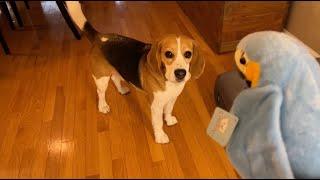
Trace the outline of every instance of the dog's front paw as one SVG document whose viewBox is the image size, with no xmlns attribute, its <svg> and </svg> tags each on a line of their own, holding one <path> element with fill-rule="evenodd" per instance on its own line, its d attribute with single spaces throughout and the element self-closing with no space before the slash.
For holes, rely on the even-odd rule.
<svg viewBox="0 0 320 180">
<path fill-rule="evenodd" d="M 175 116 L 169 115 L 171 116 L 167 116 L 166 115 L 165 120 L 168 126 L 170 126 L 174 125 L 178 122 Z"/>
<path fill-rule="evenodd" d="M 110 108 L 108 104 L 99 103 L 98 107 L 99 111 L 100 112 L 105 114 L 109 112 L 110 112 Z"/>
<path fill-rule="evenodd" d="M 166 133 L 162 131 L 162 132 L 155 133 L 155 139 L 156 143 L 165 144 L 165 143 L 169 143 L 169 139 Z"/>
</svg>

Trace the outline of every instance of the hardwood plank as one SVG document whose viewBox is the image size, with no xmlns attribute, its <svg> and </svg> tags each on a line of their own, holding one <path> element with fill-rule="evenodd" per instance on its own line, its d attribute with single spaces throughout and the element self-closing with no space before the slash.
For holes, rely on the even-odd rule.
<svg viewBox="0 0 320 180">
<path fill-rule="evenodd" d="M 99 167 L 100 177 L 103 178 L 113 178 L 112 164 L 111 149 L 110 141 L 111 141 L 109 132 L 101 132 L 98 134 L 99 142 Z"/>
<path fill-rule="evenodd" d="M 65 99 L 63 87 L 59 86 L 56 89 L 56 95 L 54 113 L 52 121 L 52 126 L 50 143 L 49 148 L 49 154 L 47 159 L 45 177 L 48 178 L 52 178 L 59 177 L 59 169 L 55 167 L 59 166 L 61 156 L 61 152 L 63 148 L 64 144 L 64 142 L 62 142 L 62 124 L 64 116 L 65 104 Z"/>
<path fill-rule="evenodd" d="M 163 151 L 165 156 L 165 160 L 168 170 L 169 173 L 171 177 L 178 178 L 185 178 L 184 174 L 179 161 L 177 153 L 173 144 L 172 143 L 161 146 L 163 147 Z"/>
<path fill-rule="evenodd" d="M 15 140 L 15 138 L 18 132 L 18 128 L 21 120 L 21 114 L 17 113 L 12 113 L 5 119 L 3 120 L 10 122 L 8 126 L 4 140 L 2 143 L 0 154 L 0 177 L 4 178 L 9 176 L 8 173 L 13 170 L 8 169 L 7 165 L 13 152 L 13 148 Z"/>
<path fill-rule="evenodd" d="M 123 159 L 116 159 L 112 160 L 112 165 L 113 177 L 116 178 L 126 178 L 127 176 L 126 167 L 124 163 Z"/>
<path fill-rule="evenodd" d="M 45 177 L 45 173 L 47 160 L 49 152 L 50 142 L 50 138 L 51 126 L 51 122 L 43 122 L 41 128 L 39 135 L 39 139 L 40 138 L 36 146 L 36 150 L 37 158 L 35 158 L 31 166 L 31 177 L 34 178 L 41 178 Z"/>
<path fill-rule="evenodd" d="M 164 156 L 162 148 L 163 147 L 159 144 L 155 143 L 153 135 L 146 129 L 145 128 L 145 132 L 147 139 L 149 147 L 152 160 L 152 162 L 156 163 L 157 162 L 163 161 L 164 160 Z"/>
<path fill-rule="evenodd" d="M 43 111 L 45 102 L 45 83 L 49 74 L 46 70 L 46 66 L 45 66 L 47 59 L 46 57 L 36 57 L 34 70 L 33 79 L 36 85 L 33 91 L 32 96 L 29 101 L 30 101 L 30 107 L 29 112 L 24 120 L 19 125 L 23 127 L 29 133 L 23 136 L 28 137 L 29 140 L 33 139 L 33 141 L 26 146 L 22 156 L 22 160 L 20 166 L 19 177 L 26 178 L 31 178 L 31 165 L 36 158 L 36 147 L 40 139 L 39 135 L 42 124 Z"/>
<path fill-rule="evenodd" d="M 168 133 L 168 137 L 172 137 L 171 140 L 174 145 L 174 148 L 177 154 L 177 157 L 181 168 L 183 172 L 185 177 L 198 178 L 199 176 L 199 174 L 195 165 L 194 160 L 190 151 L 186 143 L 187 139 L 186 140 L 182 134 L 179 124 L 178 124 L 174 126 L 176 127 L 170 127 L 166 128 Z"/>
<path fill-rule="evenodd" d="M 77 63 L 75 67 L 77 76 L 75 89 L 79 89 L 73 93 L 76 93 L 75 110 L 74 135 L 74 141 L 75 145 L 74 149 L 75 153 L 74 152 L 73 167 L 73 177 L 80 178 L 85 178 L 86 174 L 85 160 L 86 156 L 85 152 L 86 130 L 85 126 L 86 124 L 86 96 L 84 91 L 82 90 L 86 88 L 83 78 L 84 79 L 85 75 L 81 73 L 80 73 L 82 68 L 84 67 L 82 63 Z"/>
<path fill-rule="evenodd" d="M 90 90 L 95 88 L 92 86 L 87 85 L 87 86 L 84 90 L 86 94 L 86 100 L 87 98 L 86 105 L 86 136 L 86 176 L 91 176 L 100 174 L 99 173 L 99 152 L 98 141 L 97 122 L 96 103 L 95 94 L 96 92 Z M 88 75 L 87 75 L 85 79 L 87 82 Z M 85 73 L 88 74 L 90 73 Z"/>
<path fill-rule="evenodd" d="M 61 152 L 59 164 L 59 177 L 64 178 L 72 178 L 73 176 L 72 171 L 73 173 L 73 164 L 72 164 L 74 157 L 74 153 L 75 155 L 74 149 L 75 145 L 73 141 L 63 141 L 61 145 Z"/>
</svg>

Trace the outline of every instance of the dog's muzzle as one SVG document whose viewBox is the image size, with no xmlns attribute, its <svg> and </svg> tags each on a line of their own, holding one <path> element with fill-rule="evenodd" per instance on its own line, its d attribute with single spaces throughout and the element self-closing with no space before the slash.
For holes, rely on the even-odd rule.
<svg viewBox="0 0 320 180">
<path fill-rule="evenodd" d="M 179 83 L 181 81 L 185 78 L 186 74 L 186 70 L 184 69 L 176 69 L 174 72 L 176 79 Z"/>
</svg>

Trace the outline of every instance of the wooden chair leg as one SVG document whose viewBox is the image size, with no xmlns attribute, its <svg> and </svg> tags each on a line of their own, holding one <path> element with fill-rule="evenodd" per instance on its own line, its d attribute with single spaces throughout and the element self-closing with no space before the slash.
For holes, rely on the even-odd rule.
<svg viewBox="0 0 320 180">
<path fill-rule="evenodd" d="M 7 43 L 4 38 L 2 34 L 1 29 L 0 30 L 0 41 L 2 46 L 5 53 L 5 54 L 9 55 L 7 54 L 10 54 L 10 51 Z"/>
<path fill-rule="evenodd" d="M 72 20 L 65 6 L 63 1 L 56 1 L 56 3 L 61 13 L 64 18 L 64 19 L 73 33 L 76 39 L 80 40 L 81 38 L 81 36 L 75 25 Z"/>
<path fill-rule="evenodd" d="M 11 7 L 14 13 L 17 20 L 19 26 L 22 27 L 23 25 L 23 23 L 20 15 L 16 4 L 15 1 L 9 1 Z"/>
<path fill-rule="evenodd" d="M 29 2 L 25 0 L 24 3 L 27 9 L 30 9 Z"/>
<path fill-rule="evenodd" d="M 9 25 L 13 31 L 15 28 L 15 24 L 14 26 L 13 20 L 11 16 L 8 8 L 5 1 L 4 1 L 0 2 L 1 11 L 3 12 L 3 13 L 7 18 Z"/>
</svg>

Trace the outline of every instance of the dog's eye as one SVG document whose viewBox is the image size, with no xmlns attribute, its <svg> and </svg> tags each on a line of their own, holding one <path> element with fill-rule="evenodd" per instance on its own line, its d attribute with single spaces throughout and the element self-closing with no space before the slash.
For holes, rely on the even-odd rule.
<svg viewBox="0 0 320 180">
<path fill-rule="evenodd" d="M 191 58 L 192 54 L 190 51 L 187 51 L 184 53 L 184 57 L 187 58 Z"/>
<path fill-rule="evenodd" d="M 171 51 L 166 51 L 165 54 L 166 58 L 170 58 L 169 59 L 173 58 L 174 55 L 173 54 Z"/>
<path fill-rule="evenodd" d="M 246 59 L 242 57 L 240 60 L 240 63 L 244 65 L 246 64 Z"/>
</svg>

